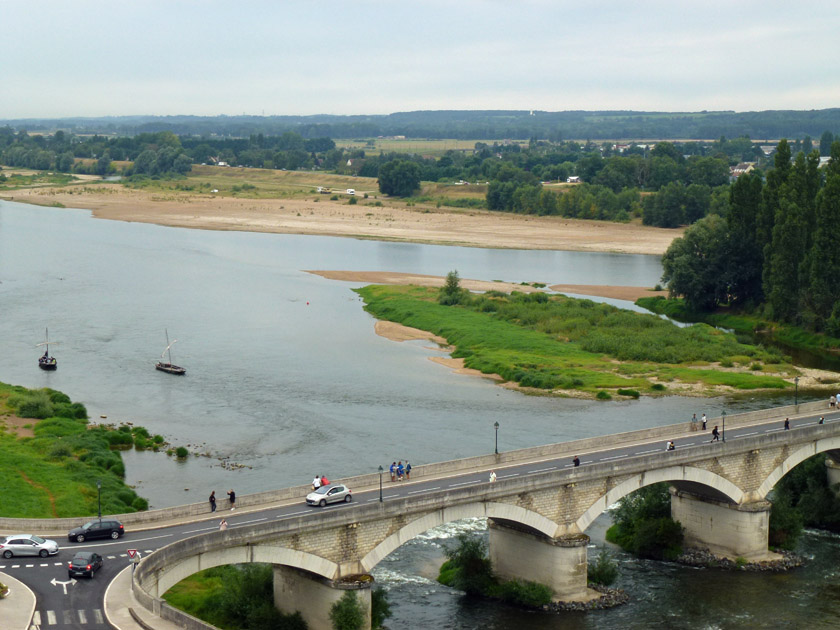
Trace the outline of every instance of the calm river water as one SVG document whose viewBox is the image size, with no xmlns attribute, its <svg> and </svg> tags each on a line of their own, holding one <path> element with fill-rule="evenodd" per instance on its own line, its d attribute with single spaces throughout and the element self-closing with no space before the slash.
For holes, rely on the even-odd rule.
<svg viewBox="0 0 840 630">
<path fill-rule="evenodd" d="M 662 271 L 657 257 L 551 251 L 489 250 L 320 237 L 189 230 L 92 219 L 87 211 L 44 208 L 0 201 L 0 381 L 34 387 L 51 386 L 86 404 L 92 418 L 140 424 L 174 443 L 208 455 L 179 464 L 162 454 L 126 452 L 127 480 L 156 507 L 206 500 L 210 489 L 234 488 L 241 494 L 307 482 L 315 473 L 342 476 L 372 471 L 398 458 L 416 465 L 493 451 L 493 423 L 499 421 L 499 448 L 504 450 L 672 423 L 704 412 L 713 417 L 725 406 L 730 413 L 770 405 L 768 399 L 700 400 L 680 397 L 604 403 L 522 396 L 479 378 L 456 375 L 426 358 L 438 354 L 425 343 L 397 343 L 378 337 L 350 283 L 331 281 L 306 273 L 306 269 L 384 270 L 442 275 L 455 268 L 462 277 L 527 282 L 654 286 Z M 396 615 L 390 626 L 458 628 L 730 627 L 738 618 L 755 628 L 801 609 L 800 622 L 814 625 L 822 609 L 835 626 L 840 619 L 837 572 L 838 540 L 818 535 L 806 539 L 819 560 L 804 570 L 781 578 L 717 574 L 624 559 L 624 586 L 633 593 L 635 603 L 612 612 L 561 618 L 529 614 L 486 603 L 474 604 L 427 581 L 439 564 L 441 542 L 460 528 L 476 527 L 475 522 L 450 526 L 404 546 L 380 566 L 378 578 L 391 589 Z M 153 366 L 165 345 L 165 328 L 174 340 L 173 361 L 189 370 L 182 379 L 157 372 Z M 37 368 L 38 344 L 48 326 L 60 367 L 52 374 Z M 754 593 L 746 589 L 733 601 L 734 584 L 754 584 Z M 219 465 L 222 458 L 245 467 L 232 471 Z M 780 605 L 779 586 L 790 603 Z M 699 595 L 686 602 L 686 588 Z M 680 622 L 691 606 L 697 610 Z"/>
</svg>

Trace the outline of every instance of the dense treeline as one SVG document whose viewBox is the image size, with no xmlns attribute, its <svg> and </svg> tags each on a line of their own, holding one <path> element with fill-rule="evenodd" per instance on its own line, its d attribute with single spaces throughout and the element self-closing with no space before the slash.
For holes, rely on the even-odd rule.
<svg viewBox="0 0 840 630">
<path fill-rule="evenodd" d="M 742 175 L 730 188 L 727 217 L 709 216 L 699 221 L 674 242 L 663 257 L 664 277 L 672 295 L 684 297 L 688 306 L 695 311 L 710 311 L 724 304 L 757 310 L 771 320 L 799 325 L 811 330 L 840 336 L 840 305 L 835 290 L 840 272 L 840 253 L 836 246 L 836 231 L 840 221 L 840 142 L 832 143 L 830 160 L 825 168 L 819 168 L 820 154 L 799 152 L 792 161 L 788 141 L 782 140 L 775 151 L 773 167 L 763 179 L 759 174 Z"/>
<path fill-rule="evenodd" d="M 573 111 L 556 112 L 511 110 L 439 111 L 398 112 L 386 115 L 240 116 L 139 116 L 84 118 L 7 120 L 0 123 L 38 131 L 64 128 L 80 133 L 114 133 L 130 136 L 168 131 L 179 135 L 245 137 L 258 134 L 279 135 L 291 130 L 306 138 L 361 138 L 398 135 L 416 138 L 498 139 L 507 138 L 523 140 L 534 136 L 554 141 L 571 138 L 610 139 L 628 138 L 695 139 L 748 136 L 755 138 L 769 138 L 815 136 L 825 129 L 840 130 L 840 108 L 807 111 L 773 110 L 758 112 L 701 112 Z"/>
</svg>

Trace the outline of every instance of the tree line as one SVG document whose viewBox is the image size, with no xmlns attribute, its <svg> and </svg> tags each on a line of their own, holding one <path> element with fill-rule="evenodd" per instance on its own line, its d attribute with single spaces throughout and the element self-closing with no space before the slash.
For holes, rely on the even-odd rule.
<svg viewBox="0 0 840 630">
<path fill-rule="evenodd" d="M 835 294 L 840 271 L 840 251 L 837 247 L 836 232 L 840 223 L 840 141 L 832 143 L 827 165 L 821 169 L 819 151 L 799 152 L 791 160 L 791 148 L 785 139 L 777 145 L 772 167 L 764 177 L 759 173 L 744 174 L 729 188 L 728 211 L 725 216 L 711 215 L 698 221 L 670 246 L 663 258 L 664 280 L 673 296 L 683 296 L 690 309 L 707 312 L 725 305 L 757 310 L 770 320 L 796 324 L 815 331 L 840 336 L 840 302 Z"/>
</svg>

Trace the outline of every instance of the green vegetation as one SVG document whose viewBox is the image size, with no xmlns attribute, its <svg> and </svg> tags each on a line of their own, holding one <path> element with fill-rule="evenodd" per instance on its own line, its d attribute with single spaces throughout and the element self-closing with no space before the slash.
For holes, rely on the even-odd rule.
<svg viewBox="0 0 840 630">
<path fill-rule="evenodd" d="M 420 186 L 421 175 L 419 166 L 414 162 L 399 160 L 395 160 L 384 163 L 378 170 L 379 190 L 384 194 L 403 197 L 407 197 L 413 194 Z"/>
<path fill-rule="evenodd" d="M 771 515 L 771 536 L 773 536 L 773 520 L 777 503 L 785 503 L 798 513 L 800 519 L 799 524 L 840 533 L 840 499 L 835 492 L 835 488 L 829 487 L 825 464 L 826 454 L 821 454 L 810 458 L 793 469 L 778 482 L 773 492 L 773 501 L 774 511 Z M 776 529 L 780 530 L 786 529 L 791 530 L 796 528 L 786 528 L 783 524 Z"/>
<path fill-rule="evenodd" d="M 733 336 L 705 325 L 681 328 L 657 317 L 621 310 L 609 305 L 541 293 L 524 294 L 516 292 L 509 295 L 491 291 L 481 295 L 468 295 L 456 306 L 444 306 L 438 303 L 440 291 L 412 286 L 369 286 L 356 290 L 365 300 L 366 310 L 379 318 L 404 324 L 440 335 L 455 347 L 452 357 L 464 359 L 466 367 L 476 369 L 486 374 L 495 374 L 526 387 L 556 390 L 580 390 L 595 396 L 600 390 L 611 396 L 620 389 L 649 394 L 666 390 L 677 391 L 686 384 L 699 384 L 709 387 L 722 385 L 738 389 L 783 388 L 792 386 L 781 376 L 758 372 L 716 370 L 710 363 L 745 356 L 750 363 L 772 364 L 775 371 L 789 378 L 798 373 L 774 352 L 738 343 Z"/>
<path fill-rule="evenodd" d="M 622 498 L 617 509 L 612 512 L 614 525 L 609 528 L 606 535 L 607 540 L 640 557 L 662 560 L 675 560 L 682 552 L 683 533 L 681 525 L 670 518 L 670 495 L 667 482 L 645 487 Z"/>
<path fill-rule="evenodd" d="M 443 584 L 464 591 L 469 595 L 490 597 L 521 606 L 537 608 L 549 603 L 552 598 L 552 591 L 548 586 L 534 582 L 520 580 L 498 581 L 493 574 L 485 543 L 481 539 L 464 534 L 458 536 L 458 545 L 445 550 L 447 560 L 441 567 L 438 581 Z"/>
<path fill-rule="evenodd" d="M 102 481 L 101 500 L 103 513 L 117 514 L 145 510 L 149 504 L 124 483 L 125 468 L 121 457 L 112 447 L 113 436 L 117 436 L 116 445 L 127 439 L 129 446 L 133 438 L 130 427 L 127 433 L 103 426 L 88 428 L 87 413 L 83 405 L 71 401 L 65 394 L 51 389 L 32 390 L 0 383 L 0 476 L 3 480 L 3 491 L 0 495 L 0 514 L 15 518 L 41 518 L 86 516 L 97 513 L 97 480 Z M 30 424 L 32 436 L 19 437 L 17 432 L 27 433 L 18 418 L 31 418 L 36 421 Z"/>
<path fill-rule="evenodd" d="M 334 630 L 361 630 L 364 625 L 365 619 L 365 610 L 361 603 L 358 599 L 355 591 L 345 591 L 341 598 L 331 606 L 329 616 Z"/>
<path fill-rule="evenodd" d="M 299 613 L 289 614 L 280 613 L 273 604 L 273 570 L 270 564 L 249 563 L 242 565 L 226 565 L 199 572 L 181 581 L 164 594 L 164 599 L 172 606 L 224 630 L 305 630 L 307 626 Z"/>
<path fill-rule="evenodd" d="M 603 547 L 594 561 L 589 563 L 588 572 L 588 582 L 596 584 L 606 586 L 612 585 L 618 577 L 619 573 L 618 567 L 616 562 L 604 547 Z"/>
</svg>

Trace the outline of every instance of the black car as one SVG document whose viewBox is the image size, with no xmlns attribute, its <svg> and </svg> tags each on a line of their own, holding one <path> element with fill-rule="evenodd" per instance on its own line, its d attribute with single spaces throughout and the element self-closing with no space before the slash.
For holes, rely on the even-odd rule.
<svg viewBox="0 0 840 630">
<path fill-rule="evenodd" d="M 73 559 L 69 562 L 68 569 L 68 573 L 70 578 L 81 576 L 93 578 L 96 571 L 101 568 L 103 564 L 103 560 L 101 556 L 95 552 L 79 551 L 74 555 Z"/>
<path fill-rule="evenodd" d="M 75 528 L 69 531 L 68 536 L 69 541 L 82 542 L 88 539 L 105 538 L 111 538 L 115 540 L 124 535 L 124 527 L 119 521 L 113 520 L 95 520 L 87 523 L 80 527 Z"/>
</svg>

